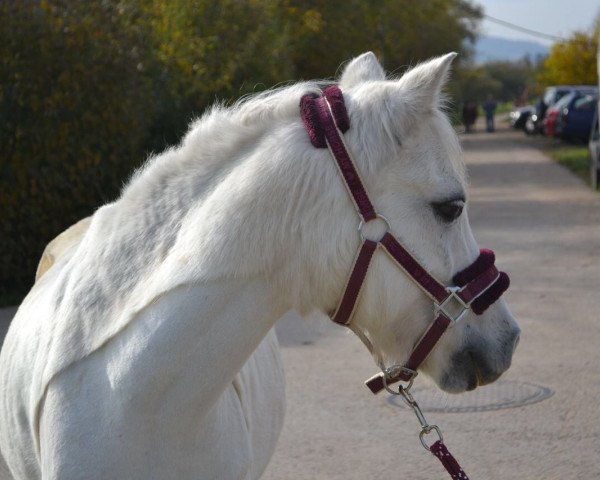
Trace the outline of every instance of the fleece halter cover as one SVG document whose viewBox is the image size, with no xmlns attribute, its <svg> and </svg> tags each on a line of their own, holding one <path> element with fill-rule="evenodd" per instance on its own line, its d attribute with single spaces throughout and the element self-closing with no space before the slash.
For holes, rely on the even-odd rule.
<svg viewBox="0 0 600 480">
<path fill-rule="evenodd" d="M 377 241 L 364 238 L 355 260 L 343 296 L 331 318 L 337 323 L 348 326 L 354 331 L 372 352 L 374 348 L 366 335 L 350 325 L 371 260 L 376 250 L 381 247 L 392 259 L 433 301 L 435 319 L 415 345 L 407 362 L 401 367 L 382 368 L 382 372 L 365 382 L 374 394 L 383 390 L 387 384 L 399 381 L 410 381 L 448 327 L 463 316 L 468 309 L 479 315 L 498 299 L 509 286 L 509 279 L 506 273 L 498 271 L 494 265 L 495 258 L 492 250 L 482 249 L 478 258 L 471 265 L 453 276 L 453 286 L 446 286 L 433 277 L 403 246 L 389 230 L 388 224 L 388 231 Z M 343 134 L 350 129 L 350 122 L 341 90 L 336 86 L 329 86 L 322 95 L 308 94 L 303 96 L 300 103 L 301 116 L 312 145 L 317 148 L 329 148 L 361 220 L 366 223 L 377 218 L 385 219 L 375 209 L 343 138 Z"/>
</svg>

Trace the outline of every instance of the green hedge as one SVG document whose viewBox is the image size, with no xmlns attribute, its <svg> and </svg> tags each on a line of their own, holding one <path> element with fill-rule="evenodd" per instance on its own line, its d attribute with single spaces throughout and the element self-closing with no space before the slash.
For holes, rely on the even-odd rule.
<svg viewBox="0 0 600 480">
<path fill-rule="evenodd" d="M 14 299 L 15 292 L 22 293 L 30 287 L 37 262 L 45 245 L 68 225 L 91 213 L 96 206 L 116 197 L 120 184 L 139 160 L 153 106 L 144 101 L 149 94 L 151 83 L 137 70 L 141 50 L 130 47 L 136 45 L 135 32 L 122 27 L 122 17 L 112 8 L 100 3 L 68 2 L 51 4 L 25 1 L 2 3 L 0 30 L 0 124 L 1 128 L 0 197 L 1 212 L 0 219 L 0 298 Z"/>
<path fill-rule="evenodd" d="M 181 138 L 191 117 L 197 115 L 216 100 L 231 99 L 269 87 L 285 80 L 332 76 L 340 61 L 367 50 L 373 50 L 389 65 L 397 67 L 452 50 L 461 51 L 464 38 L 471 36 L 480 13 L 463 0 L 433 0 L 417 5 L 409 1 L 383 0 L 376 9 L 359 0 L 334 0 L 330 2 L 247 0 L 194 1 L 190 0 L 62 1 L 23 0 L 0 3 L 0 304 L 13 303 L 31 287 L 37 263 L 46 244 L 69 225 L 90 214 L 100 205 L 115 199 L 128 176 L 150 153 L 159 151 Z M 361 28 L 347 28 L 349 20 Z"/>
</svg>

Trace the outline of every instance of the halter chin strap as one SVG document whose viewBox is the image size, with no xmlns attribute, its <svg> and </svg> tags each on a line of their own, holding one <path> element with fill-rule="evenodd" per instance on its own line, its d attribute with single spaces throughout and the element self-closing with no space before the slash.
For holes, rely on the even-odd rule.
<svg viewBox="0 0 600 480">
<path fill-rule="evenodd" d="M 342 297 L 337 308 L 331 316 L 332 321 L 350 327 L 374 355 L 374 348 L 367 335 L 351 323 L 371 261 L 376 250 L 381 247 L 391 258 L 421 289 L 433 302 L 434 320 L 413 348 L 408 360 L 403 366 L 396 365 L 386 368 L 380 358 L 376 359 L 383 370 L 365 383 L 373 393 L 378 393 L 392 383 L 400 381 L 410 382 L 416 375 L 418 370 L 449 326 L 461 319 L 469 309 L 479 316 L 509 287 L 509 279 L 506 273 L 498 271 L 494 265 L 495 257 L 491 250 L 481 250 L 478 258 L 469 266 L 454 276 L 452 286 L 445 286 L 423 267 L 403 246 L 391 232 L 388 221 L 375 210 L 362 180 L 343 138 L 343 134 L 351 127 L 341 91 L 337 86 L 329 86 L 320 97 L 311 93 L 302 97 L 300 104 L 301 116 L 312 144 L 318 148 L 329 148 L 361 220 L 359 228 L 362 237 L 362 226 L 368 222 L 380 218 L 387 226 L 387 232 L 378 240 L 364 238 L 355 260 Z"/>
</svg>

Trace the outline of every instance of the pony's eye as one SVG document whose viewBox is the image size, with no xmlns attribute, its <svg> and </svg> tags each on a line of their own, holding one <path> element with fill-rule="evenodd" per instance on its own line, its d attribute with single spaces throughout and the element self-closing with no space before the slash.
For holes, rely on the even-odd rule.
<svg viewBox="0 0 600 480">
<path fill-rule="evenodd" d="M 461 199 L 446 202 L 432 203 L 432 206 L 435 214 L 444 222 L 449 223 L 453 221 L 459 217 L 462 213 L 465 202 Z"/>
</svg>

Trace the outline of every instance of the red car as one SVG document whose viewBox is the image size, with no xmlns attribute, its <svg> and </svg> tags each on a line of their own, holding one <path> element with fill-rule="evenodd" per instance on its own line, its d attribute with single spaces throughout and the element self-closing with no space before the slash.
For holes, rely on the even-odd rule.
<svg viewBox="0 0 600 480">
<path fill-rule="evenodd" d="M 560 132 L 557 132 L 556 128 L 558 119 L 561 113 L 566 106 L 571 100 L 575 94 L 573 93 L 569 93 L 561 98 L 560 100 L 550 107 L 548 109 L 545 117 L 543 122 L 544 124 L 544 131 L 547 136 L 556 137 L 560 136 Z"/>
</svg>

